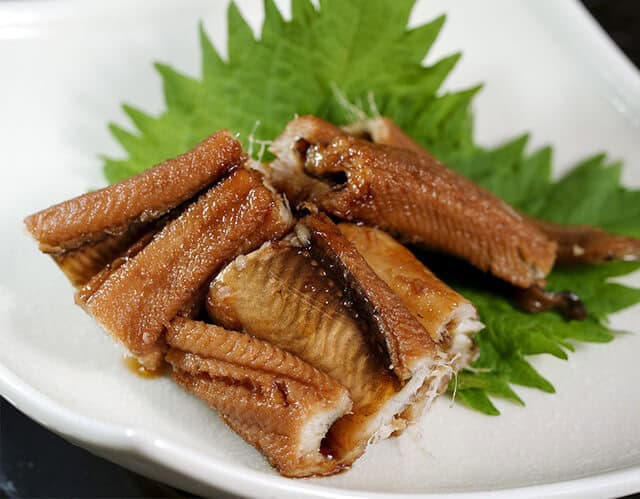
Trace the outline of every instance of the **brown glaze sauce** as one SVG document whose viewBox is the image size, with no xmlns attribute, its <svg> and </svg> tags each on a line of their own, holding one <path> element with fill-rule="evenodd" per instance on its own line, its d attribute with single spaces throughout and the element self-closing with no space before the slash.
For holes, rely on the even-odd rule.
<svg viewBox="0 0 640 499">
<path fill-rule="evenodd" d="M 154 379 L 162 377 L 169 372 L 169 368 L 167 364 L 163 363 L 159 369 L 155 370 L 146 369 L 135 357 L 127 356 L 123 360 L 125 367 L 132 373 L 141 378 L 146 379 Z"/>
</svg>

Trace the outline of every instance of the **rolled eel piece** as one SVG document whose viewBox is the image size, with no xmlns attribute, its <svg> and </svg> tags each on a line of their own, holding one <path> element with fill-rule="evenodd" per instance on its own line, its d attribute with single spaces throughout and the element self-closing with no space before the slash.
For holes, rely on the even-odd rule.
<svg viewBox="0 0 640 499">
<path fill-rule="evenodd" d="M 451 369 L 439 354 L 433 359 L 433 368 L 420 370 L 406 383 L 402 384 L 388 368 L 388 359 L 371 342 L 369 329 L 361 314 L 355 310 L 338 283 L 331 278 L 317 260 L 316 261 L 295 237 L 266 245 L 245 256 L 240 256 L 223 269 L 212 282 L 207 300 L 207 309 L 212 319 L 226 328 L 239 329 L 290 352 L 332 377 L 348 389 L 354 408 L 333 424 L 324 443 L 325 449 L 345 465 L 349 465 L 362 454 L 370 443 L 400 432 L 418 417 L 421 411 L 411 409 L 428 407 L 436 396 L 440 387 L 450 379 Z"/>
<path fill-rule="evenodd" d="M 223 130 L 215 133 L 189 151 L 130 178 L 50 207 L 27 217 L 25 221 L 28 230 L 38 242 L 41 250 L 51 255 L 75 286 L 81 286 L 113 259 L 119 256 L 144 233 L 148 230 L 150 223 L 159 219 L 206 189 L 233 167 L 241 164 L 245 157 L 240 144 L 228 131 Z"/>
<path fill-rule="evenodd" d="M 115 236 L 107 236 L 101 241 L 85 243 L 77 248 L 49 254 L 63 272 L 74 288 L 81 288 L 114 260 L 123 256 L 131 246 L 135 246 L 140 239 L 144 239 L 145 229 L 147 228 L 145 224 L 132 224 L 125 233 Z"/>
<path fill-rule="evenodd" d="M 299 154 L 305 174 L 316 179 L 311 189 L 305 184 L 302 193 L 322 209 L 339 218 L 351 221 L 358 221 L 384 229 L 397 235 L 405 242 L 420 243 L 467 260 L 475 266 L 519 287 L 541 284 L 553 265 L 556 247 L 540 230 L 508 205 L 490 193 L 432 158 L 404 149 L 374 143 L 348 135 L 343 130 L 328 142 L 309 143 L 302 154 L 297 146 L 300 139 L 291 142 L 297 136 L 292 130 L 286 131 L 277 142 L 279 148 L 271 149 L 276 153 L 285 147 L 284 142 L 287 137 L 291 154 L 278 156 L 281 163 L 287 165 L 290 157 Z M 288 191 L 295 191 L 301 183 L 293 176 L 287 187 Z M 320 179 L 325 186 L 316 185 Z M 306 137 L 314 137 L 307 131 Z"/>
<path fill-rule="evenodd" d="M 469 366 L 477 356 L 478 350 L 473 340 L 473 335 L 484 328 L 473 304 L 440 280 L 405 247 L 383 231 L 368 227 L 342 223 L 337 226 L 343 234 L 356 248 L 379 278 L 383 280 L 402 301 L 407 308 L 422 325 L 441 350 L 451 371 L 440 380 L 439 386 L 430 388 L 432 396 L 418 396 L 415 403 L 408 405 L 400 417 L 410 421 L 415 420 L 430 404 L 430 398 L 446 390 L 452 375 Z"/>
<path fill-rule="evenodd" d="M 300 477 L 333 474 L 341 470 L 345 464 L 322 451 L 322 442 L 331 425 L 350 410 L 351 402 L 347 390 L 330 377 L 293 355 L 269 343 L 239 332 L 230 331 L 217 326 L 176 317 L 167 328 L 166 340 L 170 347 L 165 359 L 173 366 L 173 377 L 176 382 L 218 411 L 225 422 L 244 439 L 259 450 L 281 474 L 291 477 Z"/>
<path fill-rule="evenodd" d="M 79 293 L 89 282 L 93 283 L 89 287 L 95 286 L 95 282 L 103 278 L 110 273 L 123 262 L 139 253 L 165 225 L 176 218 L 183 211 L 187 203 L 183 203 L 159 218 L 145 224 L 133 223 L 124 234 L 109 236 L 100 241 L 87 243 L 77 248 L 59 253 L 50 255 L 64 273 Z"/>
<path fill-rule="evenodd" d="M 94 275 L 81 287 L 76 291 L 75 298 L 76 304 L 83 306 L 100 287 L 106 282 L 108 278 L 128 261 L 140 253 L 154 238 L 160 229 L 156 230 L 150 230 L 145 233 L 134 243 L 130 246 L 119 256 L 112 260 L 104 267 Z"/>
<path fill-rule="evenodd" d="M 355 247 L 380 279 L 386 283 L 422 325 L 432 338 L 449 357 L 455 371 L 469 365 L 475 357 L 476 349 L 472 338 L 475 333 L 483 329 L 484 325 L 480 322 L 477 311 L 473 304 L 439 279 L 405 247 L 383 231 L 368 227 L 342 223 L 337 226 L 343 234 Z"/>
<path fill-rule="evenodd" d="M 106 275 L 99 275 L 100 282 L 89 282 L 77 295 L 78 303 L 115 338 L 121 341 L 146 368 L 155 369 L 161 361 L 163 349 L 161 339 L 166 326 L 177 314 L 189 308 L 189 303 L 198 298 L 200 290 L 216 272 L 237 255 L 254 249 L 270 239 L 279 237 L 289 230 L 292 223 L 291 215 L 283 199 L 264 184 L 261 175 L 254 171 L 237 169 L 193 203 L 177 218 L 164 227 L 143 249 Z"/>
<path fill-rule="evenodd" d="M 382 352 L 386 353 L 391 363 L 390 367 L 400 380 L 405 381 L 409 379 L 417 372 L 428 366 L 439 351 L 435 343 L 422 326 L 385 282 L 378 277 L 355 247 L 326 215 L 321 213 L 313 213 L 304 217 L 299 223 L 308 231 L 310 252 L 323 263 L 330 273 L 346 290 L 358 310 L 362 312 Z"/>
</svg>

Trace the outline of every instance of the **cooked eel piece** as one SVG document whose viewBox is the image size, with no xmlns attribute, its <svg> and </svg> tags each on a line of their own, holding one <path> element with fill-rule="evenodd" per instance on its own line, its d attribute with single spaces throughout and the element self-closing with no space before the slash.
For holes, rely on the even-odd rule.
<svg viewBox="0 0 640 499">
<path fill-rule="evenodd" d="M 599 228 L 586 225 L 563 225 L 540 220 L 521 214 L 552 240 L 557 244 L 555 264 L 563 265 L 600 263 L 612 260 L 640 260 L 640 239 L 611 234 Z M 570 291 L 554 292 L 542 289 L 540 286 L 534 285 L 529 288 L 515 290 L 516 303 L 524 310 L 531 313 L 537 313 L 548 310 L 558 310 L 566 319 L 584 320 L 588 314 L 584 305 L 576 294 Z M 429 159 L 433 159 L 431 153 L 419 145 L 391 120 L 385 117 L 377 117 L 345 127 L 346 130 L 359 136 L 366 137 L 374 142 L 411 150 Z"/>
<path fill-rule="evenodd" d="M 217 326 L 177 317 L 168 326 L 166 336 L 170 349 L 165 358 L 173 366 L 173 377 L 180 385 L 218 411 L 227 424 L 249 443 L 258 449 L 281 474 L 291 477 L 333 474 L 341 470 L 345 464 L 321 451 L 322 442 L 331 425 L 350 410 L 351 402 L 347 390 L 336 381 L 297 357 L 269 343 L 239 332 L 230 331 Z"/>
<path fill-rule="evenodd" d="M 558 244 L 557 257 L 557 263 L 562 265 L 585 264 L 596 264 L 614 260 L 635 261 L 640 260 L 640 239 L 613 234 L 596 227 L 585 225 L 567 225 L 557 224 L 546 221 L 531 219 L 540 229 Z"/>
<path fill-rule="evenodd" d="M 569 225 L 557 224 L 532 218 L 528 219 L 549 238 L 557 243 L 556 264 L 564 265 L 577 264 L 594 264 L 614 260 L 636 261 L 640 259 L 640 239 L 613 234 L 596 227 L 585 225 Z M 358 136 L 369 138 L 372 142 L 389 145 L 410 150 L 429 158 L 434 158 L 430 153 L 411 138 L 396 124 L 390 119 L 386 117 L 377 117 L 345 127 L 345 130 Z M 562 306 L 568 306 L 567 302 L 560 303 L 553 299 Z M 537 291 L 531 295 L 540 295 Z"/>
<path fill-rule="evenodd" d="M 165 225 L 179 216 L 185 208 L 188 202 L 177 207 L 155 220 L 143 224 L 139 223 L 131 224 L 125 233 L 119 235 L 109 236 L 102 240 L 85 244 L 77 248 L 59 253 L 50 255 L 65 274 L 73 286 L 79 291 L 99 274 L 103 277 L 129 258 L 133 257 L 147 244 L 151 241 L 154 235 L 162 229 Z"/>
<path fill-rule="evenodd" d="M 390 367 L 401 381 L 406 381 L 417 371 L 426 367 L 438 351 L 436 344 L 422 326 L 385 282 L 378 277 L 355 247 L 341 232 L 328 216 L 322 213 L 311 213 L 300 220 L 301 229 L 308 232 L 310 252 L 321 262 L 348 293 L 350 297 L 367 322 L 381 351 L 389 357 Z"/>
<path fill-rule="evenodd" d="M 479 320 L 477 311 L 471 302 L 452 289 L 439 279 L 405 247 L 383 231 L 373 228 L 346 223 L 342 223 L 337 226 L 343 234 L 355 247 L 380 279 L 386 283 L 422 325 L 432 338 L 452 360 L 452 366 L 457 370 L 470 364 L 474 358 L 476 350 L 472 339 L 472 335 L 485 327 Z"/>
<path fill-rule="evenodd" d="M 162 350 L 161 337 L 167 324 L 193 300 L 197 298 L 199 289 L 221 268 L 237 255 L 254 249 L 266 241 L 283 235 L 292 225 L 292 217 L 285 202 L 265 184 L 259 172 L 237 169 L 193 203 L 177 218 L 164 227 L 139 253 L 123 262 L 99 283 L 90 282 L 78 294 L 78 303 L 115 338 L 119 339 L 147 369 L 156 369 Z"/>
<path fill-rule="evenodd" d="M 77 248 L 83 244 L 102 240 L 108 236 L 124 234 L 131 225 L 143 223 L 156 219 L 211 185 L 232 167 L 240 164 L 244 159 L 241 144 L 225 129 L 213 134 L 189 151 L 130 178 L 50 207 L 27 217 L 25 223 L 29 231 L 39 243 L 42 252 L 55 253 Z"/>
<path fill-rule="evenodd" d="M 176 219 L 184 210 L 183 206 L 173 210 L 162 218 L 151 224 L 150 228 L 120 255 L 111 261 L 94 275 L 82 286 L 76 291 L 75 300 L 78 305 L 83 306 L 95 291 L 117 270 L 125 263 L 129 260 L 133 258 L 145 248 L 168 222 Z M 193 319 L 199 318 L 205 309 L 206 296 L 209 288 L 209 282 L 205 282 L 194 294 L 192 298 L 184 304 L 179 310 L 177 316 Z"/>
<path fill-rule="evenodd" d="M 132 245 L 143 236 L 145 227 L 140 225 L 130 227 L 126 233 L 114 236 L 108 236 L 103 240 L 87 243 L 77 248 L 57 253 L 49 254 L 76 289 L 80 288 L 115 259 L 122 257 Z"/>
<path fill-rule="evenodd" d="M 106 282 L 108 278 L 128 261 L 140 253 L 153 239 L 160 229 L 148 231 L 133 244 L 126 249 L 122 254 L 111 261 L 94 275 L 81 287 L 76 291 L 75 298 L 76 304 L 83 306 L 100 287 Z"/>
<path fill-rule="evenodd" d="M 515 300 L 517 305 L 526 312 L 533 313 L 538 313 L 550 310 L 558 310 L 567 320 L 585 320 L 588 314 L 585 305 L 575 293 L 568 291 L 555 292 L 543 289 L 537 286 L 532 286 L 525 289 L 516 289 L 515 294 Z"/>
<path fill-rule="evenodd" d="M 340 133 L 326 144 L 326 133 L 322 133 L 322 142 L 315 144 L 305 138 L 313 139 L 314 135 L 305 129 L 305 135 L 296 135 L 293 121 L 272 150 L 284 166 L 291 164 L 291 170 L 296 172 L 297 164 L 289 163 L 287 159 L 299 154 L 304 173 L 318 180 L 324 180 L 322 187 L 310 189 L 305 186 L 304 195 L 324 210 L 339 218 L 351 221 L 359 221 L 393 232 L 407 242 L 420 243 L 465 259 L 483 271 L 489 271 L 498 277 L 519 287 L 543 283 L 554 262 L 556 245 L 532 224 L 501 200 L 435 160 L 408 150 L 374 143 Z M 296 191 L 298 183 L 297 176 L 292 176 L 286 191 Z M 300 140 L 304 140 L 307 146 L 299 148 Z M 278 152 L 285 149 L 291 153 L 286 155 Z"/>
<path fill-rule="evenodd" d="M 386 437 L 401 430 L 418 416 L 418 412 L 410 412 L 406 410 L 421 401 L 430 404 L 443 382 L 447 382 L 452 372 L 445 363 L 438 358 L 439 365 L 431 370 L 425 369 L 418 372 L 403 386 L 388 368 L 388 362 L 372 344 L 366 323 L 359 318 L 340 288 L 327 274 L 323 268 L 304 248 L 293 246 L 290 239 L 268 244 L 245 256 L 240 256 L 222 270 L 212 282 L 207 302 L 208 311 L 213 320 L 227 328 L 239 329 L 288 351 L 329 375 L 347 388 L 353 401 L 353 410 L 333 425 L 324 444 L 327 451 L 345 464 L 350 464 L 363 453 L 369 443 Z"/>
<path fill-rule="evenodd" d="M 43 210 L 26 218 L 25 223 L 29 231 L 39 243 L 40 249 L 51 256 L 75 287 L 83 286 L 88 280 L 114 259 L 118 257 L 153 225 L 160 226 L 159 222 L 171 212 L 212 184 L 229 169 L 243 161 L 244 157 L 239 142 L 224 129 L 214 134 L 183 155 L 166 161 L 140 174 L 97 191 L 88 193 Z"/>
</svg>

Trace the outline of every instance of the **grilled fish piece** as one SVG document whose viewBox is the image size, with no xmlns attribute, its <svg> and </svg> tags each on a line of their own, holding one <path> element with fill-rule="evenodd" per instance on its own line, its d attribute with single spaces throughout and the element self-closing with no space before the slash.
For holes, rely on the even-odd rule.
<svg viewBox="0 0 640 499">
<path fill-rule="evenodd" d="M 594 264 L 614 260 L 637 261 L 640 257 L 640 239 L 611 234 L 599 228 L 587 225 L 569 225 L 557 224 L 532 218 L 528 219 L 549 238 L 557 243 L 556 263 L 561 265 L 582 264 Z M 410 150 L 433 160 L 433 156 L 410 137 L 390 119 L 385 117 L 377 117 L 345 127 L 346 131 L 368 139 L 375 143 L 384 144 Z M 551 300 L 564 307 L 568 305 L 566 300 L 558 302 L 557 296 Z M 539 289 L 529 295 L 540 297 Z"/>
<path fill-rule="evenodd" d="M 550 310 L 557 310 L 568 320 L 585 320 L 588 314 L 585 305 L 575 293 L 568 291 L 555 292 L 543 289 L 537 286 L 532 286 L 525 289 L 516 289 L 514 294 L 516 304 L 525 311 L 531 313 L 538 313 Z"/>
<path fill-rule="evenodd" d="M 614 260 L 635 261 L 640 260 L 640 239 L 613 234 L 596 227 L 585 225 L 564 225 L 532 219 L 536 226 L 558 244 L 557 257 L 557 263 L 563 265 L 586 264 L 596 264 Z"/>
<path fill-rule="evenodd" d="M 75 298 L 76 304 L 83 306 L 100 287 L 106 282 L 108 278 L 128 261 L 140 253 L 153 239 L 160 229 L 156 230 L 149 230 L 133 244 L 126 249 L 122 254 L 111 261 L 94 275 L 81 287 L 76 291 Z"/>
<path fill-rule="evenodd" d="M 130 227 L 125 234 L 114 236 L 108 236 L 100 241 L 87 243 L 77 248 L 56 253 L 49 254 L 75 288 L 80 288 L 114 260 L 122 257 L 132 245 L 143 236 L 145 227 L 140 225 Z"/>
<path fill-rule="evenodd" d="M 91 281 L 78 294 L 78 303 L 114 337 L 121 340 L 146 369 L 156 369 L 162 353 L 161 337 L 167 324 L 198 296 L 198 292 L 216 272 L 237 255 L 253 249 L 272 238 L 278 238 L 291 228 L 292 218 L 287 206 L 281 197 L 264 184 L 258 172 L 238 169 L 195 201 L 177 218 L 164 227 L 139 253 L 123 262 L 118 268 L 100 277 L 103 281 L 96 283 Z"/>
<path fill-rule="evenodd" d="M 157 219 L 146 223 L 132 223 L 125 233 L 117 235 L 109 235 L 104 239 L 99 241 L 86 243 L 77 248 L 50 255 L 67 277 L 73 286 L 79 291 L 100 274 L 103 278 L 120 265 L 123 261 L 134 256 L 147 244 L 151 241 L 154 235 L 158 232 L 169 222 L 175 219 L 186 207 L 186 202 Z"/>
<path fill-rule="evenodd" d="M 555 264 L 563 265 L 582 264 L 595 264 L 613 260 L 634 261 L 640 259 L 640 239 L 611 234 L 599 228 L 586 225 L 563 225 L 540 220 L 521 214 L 522 218 L 526 218 L 548 237 L 557 244 Z M 559 292 L 551 292 L 533 284 L 530 288 L 515 290 L 515 302 L 527 312 L 536 313 L 553 309 L 557 310 L 566 318 L 572 320 L 584 320 L 588 314 L 583 303 L 577 295 L 569 291 Z M 345 130 L 375 142 L 411 150 L 430 160 L 434 157 L 412 139 L 390 119 L 385 117 L 378 117 L 345 127 Z"/>
<path fill-rule="evenodd" d="M 315 144 L 303 138 L 315 136 L 306 129 L 304 137 L 295 134 L 295 120 L 287 128 L 272 150 L 276 154 L 284 148 L 293 153 L 279 157 L 280 163 L 289 165 L 286 159 L 298 153 L 304 173 L 318 180 L 324 180 L 324 187 L 304 190 L 306 197 L 334 216 L 351 221 L 360 221 L 396 233 L 406 242 L 420 243 L 465 259 L 483 271 L 489 271 L 498 277 L 520 287 L 543 283 L 554 262 L 556 245 L 532 224 L 504 202 L 460 175 L 434 160 L 411 151 L 373 143 L 347 135 L 342 131 L 326 144 L 326 133 L 321 134 L 323 142 Z M 292 176 L 287 191 L 296 191 L 297 176 Z M 308 143 L 300 155 L 299 139 L 292 141 L 296 136 Z"/>
<path fill-rule="evenodd" d="M 269 244 L 247 255 L 236 258 L 212 282 L 207 303 L 209 314 L 218 323 L 228 328 L 239 329 L 293 353 L 330 376 L 347 388 L 354 403 L 353 412 L 340 418 L 332 427 L 325 442 L 325 447 L 337 459 L 349 465 L 363 453 L 369 443 L 399 432 L 419 415 L 419 411 L 412 412 L 408 409 L 421 402 L 430 404 L 442 384 L 448 381 L 451 371 L 438 354 L 433 369 L 418 371 L 404 386 L 388 368 L 388 361 L 372 344 L 367 324 L 354 309 L 338 284 L 329 277 L 321 265 L 303 247 L 293 245 L 289 240 Z"/>
<path fill-rule="evenodd" d="M 50 254 L 65 273 L 74 286 L 81 286 L 113 259 L 119 256 L 149 228 L 150 222 L 158 219 L 210 186 L 226 172 L 243 161 L 245 157 L 240 144 L 228 131 L 224 130 L 215 133 L 189 151 L 173 159 L 168 160 L 142 173 L 94 192 L 88 193 L 58 204 L 27 217 L 25 221 L 28 230 L 39 243 L 41 251 Z"/>
<path fill-rule="evenodd" d="M 347 390 L 330 377 L 293 355 L 269 343 L 242 333 L 227 330 L 217 326 L 176 317 L 167 328 L 166 339 L 171 348 L 165 357 L 173 367 L 173 378 L 188 391 L 194 394 L 218 411 L 226 423 L 249 443 L 258 449 L 281 474 L 291 477 L 334 474 L 345 466 L 342 462 L 322 452 L 322 441 L 331 425 L 350 410 L 351 402 Z"/>
<path fill-rule="evenodd" d="M 26 226 L 39 243 L 42 251 L 54 253 L 78 247 L 85 243 L 103 239 L 106 233 L 112 235 L 123 233 L 132 223 L 153 220 L 192 197 L 212 184 L 230 168 L 241 163 L 244 158 L 240 144 L 226 129 L 215 133 L 189 151 L 173 159 L 168 160 L 144 172 L 102 189 L 79 196 L 36 213 L 24 219 Z"/>
<path fill-rule="evenodd" d="M 402 301 L 433 339 L 449 357 L 455 370 L 468 366 L 474 359 L 476 350 L 472 338 L 473 334 L 483 329 L 484 325 L 480 322 L 477 311 L 471 302 L 452 289 L 439 279 L 413 255 L 413 253 L 386 233 L 377 229 L 342 222 L 338 227 L 343 234 L 355 247 L 379 278 L 383 280 Z"/>
<path fill-rule="evenodd" d="M 428 161 L 409 151 L 370 143 L 352 137 L 339 137 L 326 147 L 314 147 L 307 156 L 306 170 L 317 176 L 340 172 L 347 173 L 347 182 L 336 186 L 333 192 L 313 200 L 323 209 L 346 220 L 357 220 L 389 230 L 401 236 L 405 241 L 424 244 L 467 260 L 475 266 L 517 286 L 524 287 L 543 282 L 546 275 L 551 269 L 555 258 L 555 244 L 506 204 L 461 176 L 437 163 Z"/>
<path fill-rule="evenodd" d="M 380 279 L 357 250 L 326 215 L 319 213 L 313 213 L 304 217 L 300 223 L 309 233 L 309 248 L 312 254 L 322 262 L 334 278 L 347 290 L 357 309 L 362 312 L 382 351 L 387 354 L 391 363 L 390 367 L 401 381 L 408 380 L 416 371 L 426 368 L 438 351 L 434 342 L 422 326 L 384 281 Z"/>
<path fill-rule="evenodd" d="M 81 287 L 77 291 L 75 295 L 76 304 L 83 306 L 89 299 L 94 292 L 117 270 L 129 260 L 133 258 L 144 249 L 147 244 L 152 241 L 156 234 L 160 231 L 164 224 L 160 224 L 156 227 L 155 225 L 146 232 L 133 244 L 129 247 L 118 257 L 111 261 L 104 267 L 94 275 Z M 178 311 L 178 316 L 193 319 L 198 318 L 202 313 L 205 307 L 206 296 L 208 291 L 209 283 L 205 282 L 194 294 L 193 298 L 184 304 Z M 168 220 L 174 220 L 181 212 L 175 209 L 170 218 L 162 217 Z"/>
</svg>

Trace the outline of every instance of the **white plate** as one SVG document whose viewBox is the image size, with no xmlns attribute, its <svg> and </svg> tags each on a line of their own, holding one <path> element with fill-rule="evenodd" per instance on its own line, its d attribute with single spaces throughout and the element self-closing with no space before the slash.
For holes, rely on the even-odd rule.
<svg viewBox="0 0 640 499">
<path fill-rule="evenodd" d="M 497 497 L 588 496 L 619 495 L 640 490 L 640 349 L 639 306 L 615 316 L 611 326 L 632 331 L 607 345 L 580 345 L 567 363 L 545 355 L 532 359 L 535 366 L 557 386 L 556 396 L 518 388 L 527 403 L 526 409 L 499 402 L 503 415 L 492 419 L 441 399 L 432 412 L 400 438 L 376 444 L 349 472 L 332 478 L 294 481 L 278 477 L 253 450 L 221 423 L 216 414 L 166 380 L 146 381 L 131 375 L 120 363 L 121 350 L 73 303 L 71 289 L 62 275 L 23 232 L 22 216 L 103 183 L 97 152 L 120 154 L 104 125 L 111 120 L 126 122 L 118 104 L 123 100 L 158 113 L 162 108 L 160 83 L 150 64 L 155 59 L 197 75 L 197 20 L 203 18 L 217 46 L 223 47 L 225 1 L 145 2 L 141 1 L 0 3 L 0 137 L 2 161 L 0 247 L 0 391 L 20 409 L 68 439 L 125 466 L 192 491 L 211 494 L 216 487 L 242 494 L 285 497 L 370 497 L 376 494 L 458 494 L 468 498 L 492 489 Z M 478 139 L 491 145 L 525 130 L 533 130 L 533 143 L 556 143 L 556 162 L 561 168 L 584 156 L 605 149 L 626 161 L 625 182 L 640 186 L 640 77 L 577 3 L 571 1 L 461 0 L 448 2 L 431 0 L 418 3 L 411 22 L 424 22 L 445 11 L 450 17 L 430 59 L 462 48 L 465 56 L 446 85 L 453 89 L 483 81 L 488 84 L 476 102 Z M 242 1 L 241 7 L 256 28 L 262 18 L 258 1 Z M 640 285 L 638 275 L 626 281 Z"/>
</svg>

